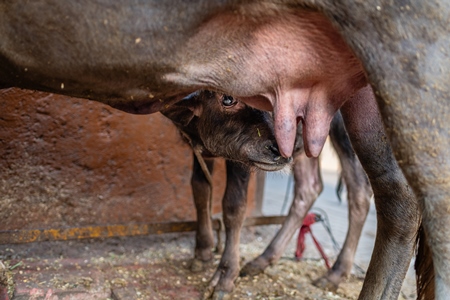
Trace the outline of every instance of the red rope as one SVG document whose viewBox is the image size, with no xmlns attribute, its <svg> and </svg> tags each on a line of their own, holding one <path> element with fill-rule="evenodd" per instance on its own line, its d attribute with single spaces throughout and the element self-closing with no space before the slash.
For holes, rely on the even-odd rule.
<svg viewBox="0 0 450 300">
<path fill-rule="evenodd" d="M 296 259 L 299 260 L 302 258 L 305 247 L 305 239 L 306 233 L 310 233 L 314 243 L 321 255 L 324 260 L 327 267 L 329 270 L 331 267 L 329 261 L 322 247 L 313 234 L 310 226 L 316 222 L 320 218 L 314 213 L 308 213 L 305 217 L 303 223 L 302 227 L 301 227 L 299 232 L 297 244 L 297 248 L 295 254 Z"/>
</svg>

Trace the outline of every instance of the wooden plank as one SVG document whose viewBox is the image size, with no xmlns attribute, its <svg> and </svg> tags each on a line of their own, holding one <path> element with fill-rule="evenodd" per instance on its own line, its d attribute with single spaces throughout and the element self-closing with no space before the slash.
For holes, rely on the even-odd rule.
<svg viewBox="0 0 450 300">
<path fill-rule="evenodd" d="M 28 243 L 46 241 L 58 241 L 101 238 L 105 238 L 131 236 L 138 236 L 154 234 L 195 231 L 197 224 L 195 221 L 188 221 L 184 222 L 153 223 L 141 224 L 117 224 L 101 226 L 74 227 L 70 228 L 36 229 L 30 229 L 7 231 L 0 231 L 0 244 L 7 244 Z M 275 224 L 283 224 L 285 216 L 270 216 L 268 217 L 250 217 L 246 219 L 243 226 L 253 226 Z M 216 219 L 212 220 L 213 230 L 222 230 L 221 220 Z"/>
<path fill-rule="evenodd" d="M 243 225 L 244 227 L 253 226 L 267 225 L 276 224 L 283 224 L 286 218 L 285 216 L 262 216 L 260 217 L 252 217 L 246 218 Z"/>
</svg>

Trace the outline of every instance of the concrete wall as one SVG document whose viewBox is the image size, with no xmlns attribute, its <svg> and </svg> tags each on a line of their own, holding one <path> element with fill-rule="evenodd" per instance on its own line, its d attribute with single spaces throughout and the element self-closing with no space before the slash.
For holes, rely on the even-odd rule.
<svg viewBox="0 0 450 300">
<path fill-rule="evenodd" d="M 16 89 L 0 90 L 0 230 L 27 228 L 52 228 L 56 227 L 139 222 L 161 222 L 175 220 L 195 220 L 195 213 L 190 186 L 192 155 L 190 148 L 182 141 L 179 134 L 171 122 L 158 113 L 144 116 L 129 115 L 96 102 L 39 92 Z M 220 201 L 226 181 L 224 163 L 220 160 L 216 165 L 214 178 L 215 182 L 215 212 L 220 211 Z M 247 211 L 251 214 L 254 204 L 255 180 L 252 176 L 249 192 L 249 207 Z"/>
</svg>

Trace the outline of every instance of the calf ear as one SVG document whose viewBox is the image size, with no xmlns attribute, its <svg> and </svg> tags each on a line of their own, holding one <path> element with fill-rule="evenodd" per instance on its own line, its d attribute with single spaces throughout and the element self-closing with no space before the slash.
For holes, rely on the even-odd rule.
<svg viewBox="0 0 450 300">
<path fill-rule="evenodd" d="M 202 107 L 199 93 L 195 92 L 184 98 L 180 101 L 168 107 L 161 110 L 162 115 L 163 114 L 177 124 L 177 125 L 186 126 L 190 123 L 195 116 L 199 117 L 202 112 Z"/>
</svg>

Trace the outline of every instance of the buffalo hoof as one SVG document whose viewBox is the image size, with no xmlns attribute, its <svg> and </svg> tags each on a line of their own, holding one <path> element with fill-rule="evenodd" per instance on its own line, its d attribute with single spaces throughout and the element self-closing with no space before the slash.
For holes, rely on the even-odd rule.
<svg viewBox="0 0 450 300">
<path fill-rule="evenodd" d="M 241 269 L 240 274 L 241 277 L 250 276 L 254 276 L 260 274 L 264 272 L 265 267 L 262 266 L 254 261 L 252 261 L 248 263 Z"/>
<path fill-rule="evenodd" d="M 192 272 L 196 273 L 201 272 L 208 268 L 209 266 L 212 262 L 212 260 L 204 261 L 197 258 L 194 258 L 191 263 L 190 268 L 191 272 Z"/>
<path fill-rule="evenodd" d="M 339 284 L 332 281 L 326 276 L 323 276 L 319 278 L 315 280 L 314 280 L 312 284 L 317 287 L 321 289 L 333 292 L 336 292 L 338 288 Z"/>
</svg>

